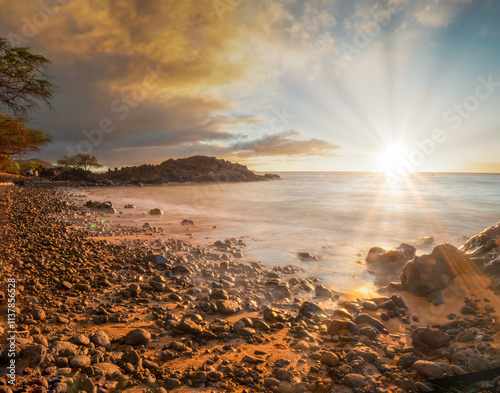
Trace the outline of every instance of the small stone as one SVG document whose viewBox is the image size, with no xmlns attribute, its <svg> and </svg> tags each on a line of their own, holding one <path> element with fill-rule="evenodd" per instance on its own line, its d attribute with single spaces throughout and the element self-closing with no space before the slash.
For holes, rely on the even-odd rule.
<svg viewBox="0 0 500 393">
<path fill-rule="evenodd" d="M 91 366 L 101 373 L 108 379 L 110 379 L 117 375 L 122 375 L 122 373 L 119 367 L 118 366 L 108 362 L 103 362 L 105 363 L 98 363 Z"/>
<path fill-rule="evenodd" d="M 33 317 L 33 319 L 38 321 L 38 320 L 42 321 L 46 318 L 46 314 L 44 310 L 40 307 L 34 307 L 31 311 L 31 313 Z"/>
<path fill-rule="evenodd" d="M 488 369 L 488 365 L 486 361 L 480 355 L 476 354 L 473 354 L 469 356 L 467 366 L 474 372 L 482 371 Z"/>
<path fill-rule="evenodd" d="M 418 355 L 411 353 L 405 353 L 398 359 L 397 364 L 398 367 L 403 367 L 401 368 L 406 369 L 412 366 L 416 361 L 420 360 L 420 358 Z"/>
<path fill-rule="evenodd" d="M 474 341 L 475 338 L 473 333 L 467 330 L 462 332 L 461 332 L 457 335 L 456 340 L 458 342 L 465 343 Z"/>
<path fill-rule="evenodd" d="M 433 362 L 424 360 L 418 360 L 413 364 L 412 368 L 424 376 L 431 379 L 439 378 L 448 371 L 448 365 L 444 363 Z"/>
<path fill-rule="evenodd" d="M 136 345 L 144 345 L 148 343 L 151 338 L 151 336 L 150 332 L 144 329 L 138 328 L 140 329 L 135 329 L 127 333 L 125 340 L 127 344 L 135 346 Z"/>
<path fill-rule="evenodd" d="M 321 363 L 325 365 L 330 367 L 334 367 L 338 365 L 339 364 L 339 360 L 336 354 L 332 352 L 325 352 L 321 357 L 320 359 Z"/>
<path fill-rule="evenodd" d="M 97 346 L 107 347 L 110 346 L 110 340 L 107 334 L 103 331 L 98 331 L 91 335 L 90 340 Z"/>
<path fill-rule="evenodd" d="M 67 281 L 62 281 L 61 286 L 63 289 L 68 290 L 72 288 L 73 286 L 72 284 Z"/>
<path fill-rule="evenodd" d="M 321 298 L 325 298 L 329 299 L 333 297 L 333 292 L 327 288 L 323 285 L 317 285 L 315 289 L 316 297 Z"/>
<path fill-rule="evenodd" d="M 411 332 L 412 343 L 415 348 L 425 350 L 431 350 L 439 348 L 446 347 L 450 341 L 450 336 L 444 332 L 440 330 L 434 330 L 427 328 L 417 328 Z"/>
<path fill-rule="evenodd" d="M 371 311 L 376 311 L 380 308 L 379 307 L 375 302 L 371 301 L 365 301 L 362 306 L 363 306 L 363 308 L 368 310 Z"/>
<path fill-rule="evenodd" d="M 180 381 L 177 379 L 169 378 L 165 378 L 164 382 L 164 386 L 167 391 L 173 390 L 179 388 L 181 385 Z"/>
<path fill-rule="evenodd" d="M 274 378 L 265 378 L 264 381 L 264 385 L 269 388 L 270 387 L 278 387 L 280 383 L 279 380 L 278 380 Z"/>
<path fill-rule="evenodd" d="M 344 378 L 348 385 L 349 385 L 355 388 L 360 388 L 365 385 L 366 381 L 364 377 L 362 375 L 356 374 L 348 374 Z"/>
<path fill-rule="evenodd" d="M 467 305 L 463 307 L 462 306 L 461 312 L 462 314 L 467 315 L 472 315 L 477 314 L 477 309 L 471 306 Z"/>
<path fill-rule="evenodd" d="M 41 364 L 45 357 L 47 353 L 46 347 L 40 344 L 31 344 L 21 350 L 20 357 L 23 358 L 28 359 L 32 367 L 35 367 Z"/>
<path fill-rule="evenodd" d="M 217 306 L 217 310 L 222 314 L 228 315 L 236 313 L 242 310 L 238 303 L 232 300 L 218 300 L 216 304 Z"/>
<path fill-rule="evenodd" d="M 308 252 L 298 252 L 297 254 L 298 258 L 299 258 L 304 261 L 317 261 L 318 259 L 318 257 Z"/>
<path fill-rule="evenodd" d="M 70 363 L 71 367 L 81 369 L 79 368 L 83 368 L 89 366 L 91 363 L 90 359 L 86 356 L 82 355 L 78 355 L 71 358 Z"/>
</svg>

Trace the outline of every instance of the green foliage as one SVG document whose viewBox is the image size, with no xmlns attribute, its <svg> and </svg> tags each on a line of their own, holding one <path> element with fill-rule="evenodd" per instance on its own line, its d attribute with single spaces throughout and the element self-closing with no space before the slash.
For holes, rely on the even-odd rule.
<svg viewBox="0 0 500 393">
<path fill-rule="evenodd" d="M 40 147 L 52 141 L 51 137 L 40 130 L 26 128 L 23 123 L 4 114 L 0 114 L 0 154 L 7 155 L 22 155 L 31 152 L 39 151 Z"/>
<path fill-rule="evenodd" d="M 30 160 L 23 163 L 20 168 L 24 172 L 38 168 L 40 165 L 40 163 L 36 161 Z"/>
<path fill-rule="evenodd" d="M 31 152 L 39 151 L 41 146 L 43 146 L 52 141 L 51 137 L 40 130 L 26 128 L 23 123 L 4 114 L 0 114 L 0 155 L 22 155 Z"/>
<path fill-rule="evenodd" d="M 19 164 L 11 159 L 10 156 L 6 155 L 0 155 L 0 172 L 2 172 L 12 174 L 19 174 L 20 170 Z"/>
<path fill-rule="evenodd" d="M 50 107 L 50 99 L 54 90 L 55 86 L 48 81 L 49 77 L 44 68 L 51 62 L 43 56 L 34 54 L 26 47 L 13 47 L 4 39 L 0 37 L 0 105 L 11 111 L 15 114 L 24 116 L 39 106 L 38 102 L 41 100 Z"/>
<path fill-rule="evenodd" d="M 103 166 L 99 164 L 96 157 L 89 154 L 77 154 L 70 156 L 64 156 L 57 160 L 57 164 L 65 168 L 83 168 L 84 170 L 88 170 L 91 168 L 99 168 Z"/>
</svg>

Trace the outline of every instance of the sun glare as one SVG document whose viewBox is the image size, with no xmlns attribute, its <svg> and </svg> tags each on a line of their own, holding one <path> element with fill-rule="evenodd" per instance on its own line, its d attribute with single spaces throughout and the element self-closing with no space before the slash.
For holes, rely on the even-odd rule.
<svg viewBox="0 0 500 393">
<path fill-rule="evenodd" d="M 400 169 L 402 163 L 405 156 L 405 149 L 403 145 L 396 144 L 386 146 L 384 151 L 379 155 L 379 171 L 387 173 L 397 173 Z"/>
</svg>

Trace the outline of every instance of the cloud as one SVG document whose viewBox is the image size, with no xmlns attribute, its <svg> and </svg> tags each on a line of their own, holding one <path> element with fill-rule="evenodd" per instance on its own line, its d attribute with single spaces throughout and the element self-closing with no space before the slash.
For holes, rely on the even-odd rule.
<svg viewBox="0 0 500 393">
<path fill-rule="evenodd" d="M 230 148 L 238 157 L 273 156 L 332 156 L 334 150 L 340 149 L 340 147 L 329 142 L 314 138 L 305 140 L 300 138 L 300 132 L 295 130 L 290 130 L 281 132 L 276 134 L 265 136 L 255 140 L 239 142 L 231 145 Z"/>
<path fill-rule="evenodd" d="M 500 173 L 500 162 L 482 162 L 468 161 L 464 167 L 463 170 L 464 172 L 485 173 Z"/>
<path fill-rule="evenodd" d="M 414 16 L 417 22 L 422 25 L 426 27 L 445 27 L 454 21 L 458 13 L 458 9 L 449 4 L 437 3 L 435 4 L 429 4 L 424 8 L 416 12 Z"/>
<path fill-rule="evenodd" d="M 214 6 L 218 1 L 176 0 L 44 0 L 43 4 L 62 4 L 50 14 L 44 13 L 41 0 L 25 0 L 21 2 L 0 0 L 0 37 L 13 32 L 26 38 L 25 44 L 52 60 L 54 81 L 60 87 L 53 101 L 54 112 L 43 110 L 36 116 L 36 126 L 50 133 L 56 142 L 47 148 L 48 159 L 54 160 L 67 153 L 67 147 L 74 149 L 82 142 L 89 142 L 89 135 L 94 135 L 93 153 L 106 165 L 120 165 L 148 160 L 163 160 L 165 155 L 182 156 L 199 153 L 248 159 L 252 157 L 283 157 L 330 156 L 340 147 L 322 139 L 302 137 L 298 131 L 281 132 L 254 139 L 244 136 L 260 128 L 259 110 L 240 103 L 242 99 L 258 101 L 264 107 L 281 99 L 279 90 L 273 91 L 278 97 L 266 93 L 268 86 L 294 75 L 313 77 L 329 72 L 337 43 L 333 32 L 339 20 L 337 0 L 280 0 L 269 2 L 256 2 L 252 0 L 226 1 L 223 14 Z M 103 119 L 109 119 L 115 130 L 100 137 L 95 133 Z M 145 81 L 151 69 L 160 70 L 160 80 L 151 84 L 144 95 Z M 41 14 L 49 16 L 40 23 Z"/>
</svg>

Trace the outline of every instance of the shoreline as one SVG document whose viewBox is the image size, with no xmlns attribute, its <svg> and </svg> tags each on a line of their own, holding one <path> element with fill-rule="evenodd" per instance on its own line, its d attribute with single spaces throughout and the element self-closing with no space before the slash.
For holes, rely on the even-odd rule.
<svg viewBox="0 0 500 393">
<path fill-rule="evenodd" d="M 2 246 L 2 265 L 16 278 L 18 314 L 19 345 L 18 370 L 28 366 L 26 375 L 19 374 L 14 392 L 33 386 L 64 391 L 74 387 L 90 392 L 98 386 L 105 391 L 133 391 L 141 388 L 158 393 L 178 387 L 177 391 L 319 391 L 425 391 L 428 370 L 415 370 L 413 364 L 418 361 L 447 364 L 447 373 L 466 371 L 469 366 L 450 362 L 458 348 L 473 349 L 480 367 L 500 365 L 500 355 L 490 351 L 499 342 L 482 340 L 488 335 L 498 341 L 498 331 L 491 321 L 476 322 L 493 314 L 485 308 L 491 296 L 479 281 L 474 293 L 463 292 L 458 284 L 445 293 L 446 307 L 436 308 L 424 298 L 417 298 L 400 291 L 388 292 L 385 297 L 347 301 L 341 297 L 335 302 L 322 303 L 313 297 L 322 283 L 302 278 L 299 271 L 291 267 L 270 268 L 241 262 L 235 256 L 242 248 L 237 239 L 203 246 L 169 238 L 169 234 L 150 227 L 109 225 L 114 238 L 96 237 L 84 228 L 101 219 L 97 213 L 73 204 L 67 193 L 29 187 L 2 186 L 0 190 L 12 199 L 5 205 L 9 243 Z M 448 313 L 455 313 L 462 330 L 450 336 L 453 343 L 429 350 L 412 346 L 411 334 L 419 327 L 449 323 Z M 460 316 L 463 298 L 468 294 L 478 299 L 479 316 Z M 396 307 L 396 315 L 385 322 L 381 313 L 387 314 L 392 295 L 399 296 L 406 306 Z M 456 343 L 456 335 L 474 330 L 472 341 Z M 0 367 L 0 391 L 7 387 L 2 363 Z M 5 331 L 0 329 L 0 348 L 5 349 Z M 402 358 L 411 360 L 408 367 L 398 365 Z M 389 330 L 383 334 L 382 323 Z"/>
</svg>

